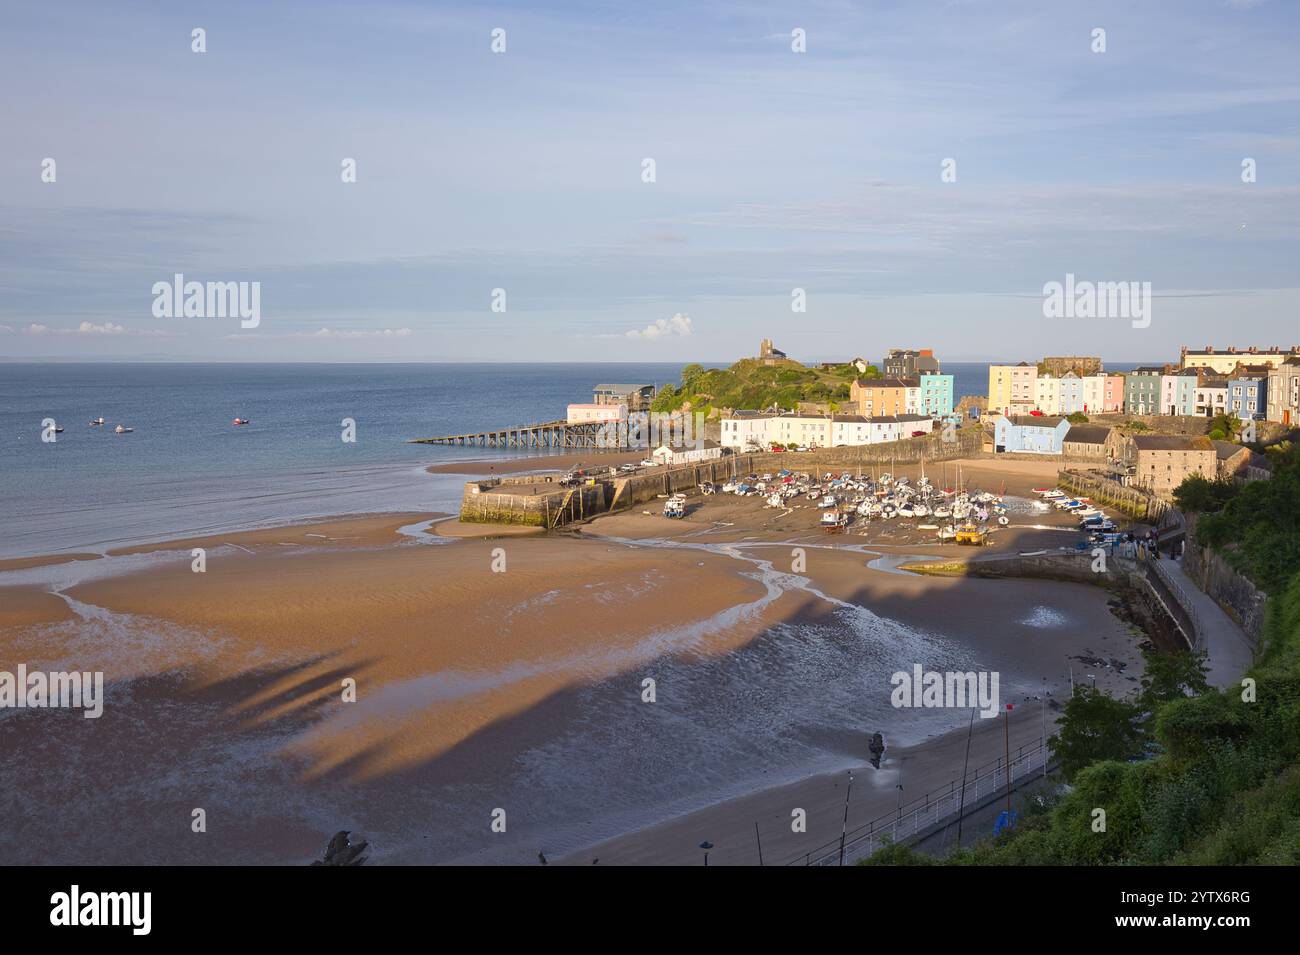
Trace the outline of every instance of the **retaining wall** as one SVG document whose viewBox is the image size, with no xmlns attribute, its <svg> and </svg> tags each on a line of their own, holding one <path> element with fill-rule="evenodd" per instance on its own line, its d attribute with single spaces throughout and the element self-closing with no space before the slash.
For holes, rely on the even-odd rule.
<svg viewBox="0 0 1300 955">
<path fill-rule="evenodd" d="M 1170 504 L 1137 487 L 1126 486 L 1097 474 L 1073 469 L 1063 469 L 1058 474 L 1058 486 L 1077 496 L 1088 497 L 1091 501 L 1115 508 L 1132 518 L 1154 524 L 1159 524 L 1173 508 Z"/>
<path fill-rule="evenodd" d="M 1267 595 L 1256 587 L 1250 580 L 1231 567 L 1207 546 L 1200 545 L 1195 538 L 1195 518 L 1188 519 L 1187 541 L 1182 557 L 1182 569 L 1194 584 L 1214 600 L 1243 630 L 1254 648 L 1258 647 L 1263 627 Z"/>
</svg>

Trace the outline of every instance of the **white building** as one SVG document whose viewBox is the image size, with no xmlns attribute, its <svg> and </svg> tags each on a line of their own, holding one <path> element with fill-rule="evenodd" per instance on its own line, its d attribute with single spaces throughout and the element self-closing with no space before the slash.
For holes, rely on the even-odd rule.
<svg viewBox="0 0 1300 955">
<path fill-rule="evenodd" d="M 700 447 L 690 447 L 673 448 L 663 444 L 652 453 L 651 457 L 657 464 L 676 465 L 681 465 L 720 458 L 723 449 L 717 442 L 705 440 Z"/>
<path fill-rule="evenodd" d="M 1036 378 L 1034 384 L 1034 407 L 1045 415 L 1060 415 L 1061 401 L 1061 380 L 1050 375 L 1043 375 Z"/>
<path fill-rule="evenodd" d="M 739 452 L 767 448 L 773 444 L 801 447 L 832 447 L 859 446 L 909 438 L 918 432 L 928 434 L 934 430 L 934 419 L 926 415 L 912 414 L 873 417 L 851 414 L 836 414 L 830 415 L 795 413 L 776 415 L 770 414 L 739 413 L 721 422 L 722 444 Z"/>
<path fill-rule="evenodd" d="M 756 450 L 765 450 L 773 439 L 768 436 L 771 420 L 778 417 L 774 414 L 739 410 L 721 421 L 721 440 L 722 446 L 741 452 Z"/>
<path fill-rule="evenodd" d="M 626 421 L 628 417 L 628 407 L 627 403 L 619 404 L 601 404 L 586 403 L 582 404 L 569 404 L 567 408 L 567 421 L 570 425 L 593 423 L 601 423 L 613 421 Z"/>
<path fill-rule="evenodd" d="M 1212 417 L 1226 412 L 1228 390 L 1226 378 L 1212 378 L 1207 376 L 1194 390 L 1195 414 L 1201 416 Z"/>
<path fill-rule="evenodd" d="M 925 410 L 922 394 L 922 389 L 919 384 L 915 386 L 909 385 L 905 390 L 905 413 L 914 415 L 923 414 Z"/>
<path fill-rule="evenodd" d="M 1106 377 L 1105 373 L 1085 376 L 1081 379 L 1083 407 L 1079 409 L 1088 414 L 1100 414 L 1104 410 Z"/>
</svg>

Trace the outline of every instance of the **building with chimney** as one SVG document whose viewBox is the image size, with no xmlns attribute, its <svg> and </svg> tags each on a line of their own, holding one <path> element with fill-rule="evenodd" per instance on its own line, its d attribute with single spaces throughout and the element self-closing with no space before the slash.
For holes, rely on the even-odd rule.
<svg viewBox="0 0 1300 955">
<path fill-rule="evenodd" d="M 885 377 L 908 378 L 916 377 L 923 373 L 938 374 L 941 370 L 939 360 L 935 357 L 931 349 L 922 349 L 918 350 L 891 348 L 883 361 L 882 372 Z"/>
<path fill-rule="evenodd" d="M 1249 365 L 1264 365 L 1272 368 L 1277 367 L 1291 358 L 1300 358 L 1300 346 L 1293 346 L 1288 350 L 1282 350 L 1276 345 L 1266 350 L 1253 346 L 1241 351 L 1234 346 L 1218 351 L 1211 344 L 1200 350 L 1190 350 L 1184 345 L 1181 350 L 1180 367 L 1185 368 L 1203 367 L 1221 375 L 1226 375 L 1234 371 L 1238 364 Z"/>
</svg>

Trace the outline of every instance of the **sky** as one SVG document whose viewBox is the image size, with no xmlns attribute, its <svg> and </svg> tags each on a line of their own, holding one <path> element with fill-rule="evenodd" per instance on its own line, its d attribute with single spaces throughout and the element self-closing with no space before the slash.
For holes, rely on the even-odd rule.
<svg viewBox="0 0 1300 955">
<path fill-rule="evenodd" d="M 1033 360 L 1045 354 L 1098 354 L 1111 361 L 1177 360 L 1180 345 L 1300 345 L 1300 5 L 1280 0 L 847 2 L 401 2 L 39 3 L 5 0 L 0 62 L 0 359 L 307 361 L 730 361 L 756 352 L 762 336 L 804 361 L 882 355 L 890 347 L 932 347 L 946 361 Z M 1086 281 L 1151 283 L 1151 322 L 1045 315 L 1044 284 Z M 258 325 L 213 315 L 156 315 L 155 282 L 259 282 Z"/>
</svg>

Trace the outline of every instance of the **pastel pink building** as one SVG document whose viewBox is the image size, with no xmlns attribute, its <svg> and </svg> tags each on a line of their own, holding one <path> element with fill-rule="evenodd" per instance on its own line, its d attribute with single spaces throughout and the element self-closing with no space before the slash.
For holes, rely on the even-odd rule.
<svg viewBox="0 0 1300 955">
<path fill-rule="evenodd" d="M 1123 375 L 1106 375 L 1105 378 L 1102 413 L 1118 413 L 1123 411 L 1125 384 L 1125 379 Z"/>
</svg>

